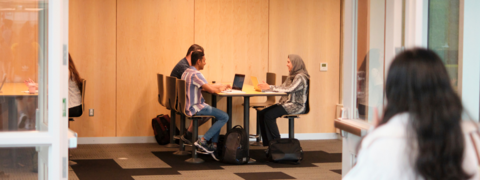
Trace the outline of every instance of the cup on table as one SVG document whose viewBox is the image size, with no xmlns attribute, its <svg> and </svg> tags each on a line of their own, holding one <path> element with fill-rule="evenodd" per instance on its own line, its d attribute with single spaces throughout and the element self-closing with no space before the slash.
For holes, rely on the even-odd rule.
<svg viewBox="0 0 480 180">
<path fill-rule="evenodd" d="M 36 83 L 28 83 L 28 90 L 30 94 L 32 94 L 36 93 L 37 88 Z"/>
</svg>

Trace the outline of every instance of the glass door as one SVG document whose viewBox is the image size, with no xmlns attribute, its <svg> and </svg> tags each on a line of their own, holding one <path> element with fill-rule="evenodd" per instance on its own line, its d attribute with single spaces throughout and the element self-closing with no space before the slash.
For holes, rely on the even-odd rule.
<svg viewBox="0 0 480 180">
<path fill-rule="evenodd" d="M 369 121 L 373 119 L 373 109 L 376 108 L 381 112 L 383 105 L 383 95 L 385 52 L 385 17 L 386 12 L 385 5 L 385 0 L 357 0 L 357 23 L 356 62 L 356 96 L 356 118 Z"/>
<path fill-rule="evenodd" d="M 67 84 L 68 72 L 67 68 L 68 42 L 68 0 L 12 0 L 0 1 L 0 148 L 0 179 L 68 179 L 67 134 Z"/>
<path fill-rule="evenodd" d="M 352 84 L 346 84 L 343 89 L 354 92 L 350 96 L 348 92 L 344 94 L 344 98 L 351 97 L 351 100 L 344 101 L 344 106 L 353 110 L 349 119 L 358 119 L 370 122 L 373 118 L 374 109 L 376 108 L 379 112 L 383 111 L 384 103 L 384 90 L 385 78 L 391 61 L 395 55 L 403 50 L 405 45 L 405 0 L 392 1 L 384 0 L 349 0 L 348 4 L 353 4 L 352 11 L 345 14 L 348 17 L 352 17 L 353 26 L 343 31 L 352 31 L 352 40 L 345 40 L 344 43 L 351 45 L 351 53 L 345 52 L 350 47 L 344 46 L 344 57 L 351 57 L 351 60 L 345 59 L 344 67 L 352 68 L 354 74 L 349 75 L 349 72 L 344 72 L 344 82 L 348 83 L 351 80 L 346 80 L 345 77 L 352 77 Z"/>
</svg>

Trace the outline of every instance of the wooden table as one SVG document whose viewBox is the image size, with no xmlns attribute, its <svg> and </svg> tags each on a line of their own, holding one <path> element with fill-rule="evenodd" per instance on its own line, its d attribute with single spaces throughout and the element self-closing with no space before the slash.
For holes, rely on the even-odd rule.
<svg viewBox="0 0 480 180">
<path fill-rule="evenodd" d="M 249 133 L 249 113 L 250 97 L 255 96 L 286 96 L 287 94 L 288 93 L 274 92 L 261 92 L 255 91 L 253 85 L 244 85 L 242 89 L 243 93 L 232 93 L 234 92 L 226 93 L 222 93 L 212 94 L 212 107 L 216 107 L 216 96 L 225 97 L 227 97 L 227 113 L 229 117 L 229 121 L 227 123 L 227 133 L 232 127 L 232 97 L 243 97 L 244 99 L 244 127 L 243 127 L 245 130 L 247 135 L 250 136 Z M 255 162 L 255 160 L 250 158 L 251 161 L 248 163 Z M 248 145 L 247 149 L 249 149 L 249 147 L 250 143 L 247 143 Z"/>
<path fill-rule="evenodd" d="M 17 107 L 15 99 L 19 97 L 37 97 L 39 93 L 29 94 L 31 93 L 27 93 L 24 91 L 28 91 L 28 87 L 23 83 L 5 83 L 1 90 L 0 95 L 0 102 L 4 99 L 6 100 L 8 107 L 8 130 L 13 131 L 17 131 L 18 127 Z"/>
</svg>

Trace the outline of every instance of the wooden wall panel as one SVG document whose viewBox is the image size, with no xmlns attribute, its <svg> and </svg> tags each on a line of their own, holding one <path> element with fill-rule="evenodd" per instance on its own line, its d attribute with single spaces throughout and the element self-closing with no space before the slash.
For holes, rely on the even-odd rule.
<svg viewBox="0 0 480 180">
<path fill-rule="evenodd" d="M 202 72 L 208 81 L 225 82 L 233 82 L 234 73 L 246 74 L 245 84 L 251 84 L 250 76 L 256 76 L 261 80 L 265 80 L 266 73 L 268 69 L 268 1 L 248 0 L 195 0 L 195 43 L 204 47 L 205 51 L 207 64 Z M 239 124 L 243 125 L 243 98 L 233 98 L 233 125 Z M 223 98 L 218 104 L 219 109 L 226 110 L 226 98 Z M 255 122 L 254 109 L 251 113 L 251 129 L 254 130 Z M 201 127 L 199 133 L 208 129 L 209 125 Z"/>
<path fill-rule="evenodd" d="M 87 79 L 86 100 L 86 104 L 85 111 L 83 116 L 70 123 L 71 129 L 77 132 L 80 137 L 108 137 L 115 136 L 116 132 L 115 124 L 116 124 L 115 104 L 116 100 L 116 48 L 116 0 L 69 0 L 69 51 L 81 77 Z M 92 117 L 88 116 L 88 109 L 95 109 L 95 115 Z"/>
<path fill-rule="evenodd" d="M 117 136 L 152 136 L 151 119 L 156 115 L 162 113 L 168 113 L 168 111 L 158 103 L 157 99 L 158 89 L 157 91 L 156 73 L 162 73 L 168 76 L 176 63 L 184 57 L 189 47 L 194 41 L 193 16 L 194 4 L 194 0 L 144 0 L 140 1 L 130 0 L 117 0 L 117 11 L 117 97 Z"/>
<path fill-rule="evenodd" d="M 280 83 L 281 75 L 288 75 L 286 65 L 287 55 L 293 53 L 298 54 L 304 58 L 312 78 L 311 88 L 316 91 L 311 96 L 312 113 L 296 122 L 296 133 L 334 133 L 333 121 L 339 96 L 340 14 L 340 2 L 336 0 L 308 0 L 304 1 L 282 0 L 261 1 L 251 0 L 179 0 L 175 1 L 165 0 L 119 0 L 87 1 L 71 0 L 70 5 L 70 51 L 82 76 L 88 80 L 86 109 L 95 108 L 95 117 L 84 116 L 71 124 L 72 129 L 78 132 L 81 137 L 130 136 L 152 136 L 151 118 L 160 113 L 169 113 L 157 101 L 156 73 L 169 75 L 175 64 L 184 57 L 189 46 L 195 42 L 205 48 L 207 66 L 202 72 L 209 82 L 232 82 L 235 73 L 247 74 L 246 84 L 251 84 L 250 76 L 256 76 L 261 80 L 265 80 L 265 73 L 269 71 L 277 73 L 277 83 Z M 243 98 L 234 98 L 233 124 L 243 124 Z M 287 133 L 287 120 L 278 119 L 278 124 L 282 133 Z M 255 132 L 255 111 L 251 108 L 250 115 L 251 122 L 250 131 Z M 328 62 L 329 72 L 319 72 L 319 62 Z M 219 98 L 218 107 L 226 111 L 226 98 Z M 199 129 L 201 135 L 210 127 L 208 123 Z M 265 100 L 265 98 L 252 98 L 252 102 Z"/>
<path fill-rule="evenodd" d="M 308 70 L 311 77 L 310 114 L 302 117 L 295 122 L 295 133 L 334 133 L 335 131 L 333 124 L 335 117 L 335 107 L 338 102 L 339 97 L 340 31 L 340 1 L 336 0 L 306 0 L 302 1 L 290 0 L 270 0 L 269 35 L 269 70 L 273 72 L 277 73 L 277 82 L 279 82 L 282 74 L 287 76 L 288 72 L 286 64 L 288 54 L 297 54 L 301 56 L 305 62 Z M 288 120 L 282 120 L 277 120 L 281 133 L 288 133 Z M 328 63 L 328 72 L 320 72 L 319 67 L 321 62 Z"/>
</svg>

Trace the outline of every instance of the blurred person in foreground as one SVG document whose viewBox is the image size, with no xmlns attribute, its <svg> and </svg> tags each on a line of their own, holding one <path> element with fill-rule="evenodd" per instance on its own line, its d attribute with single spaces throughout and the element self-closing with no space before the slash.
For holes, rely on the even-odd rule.
<svg viewBox="0 0 480 180">
<path fill-rule="evenodd" d="M 451 180 L 480 179 L 479 166 L 472 143 L 462 129 L 461 117 L 464 110 L 460 99 L 451 86 L 448 74 L 440 58 L 431 50 L 416 48 L 401 53 L 395 57 L 389 69 L 386 84 L 386 96 L 387 102 L 382 118 L 374 117 L 374 128 L 361 142 L 356 164 L 343 179 L 346 180 L 354 179 L 359 180 L 368 179 L 409 180 L 413 179 L 428 180 Z"/>
</svg>

